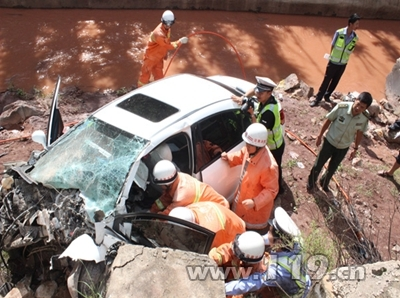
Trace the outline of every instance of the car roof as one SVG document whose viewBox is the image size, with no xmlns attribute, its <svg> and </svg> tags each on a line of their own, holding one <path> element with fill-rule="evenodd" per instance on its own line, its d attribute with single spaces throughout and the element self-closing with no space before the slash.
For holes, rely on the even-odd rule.
<svg viewBox="0 0 400 298">
<path fill-rule="evenodd" d="M 178 74 L 154 82 L 134 90 L 115 100 L 95 113 L 94 116 L 112 125 L 122 129 L 132 134 L 137 135 L 145 139 L 149 139 L 161 130 L 186 117 L 198 110 L 217 102 L 224 101 L 231 101 L 230 97 L 232 93 L 229 89 L 223 87 L 219 84 L 210 80 L 190 74 Z M 143 94 L 163 102 L 178 109 L 178 112 L 166 118 L 159 122 L 152 122 L 138 115 L 132 113 L 117 106 L 121 102 L 126 100 L 139 93 Z"/>
</svg>

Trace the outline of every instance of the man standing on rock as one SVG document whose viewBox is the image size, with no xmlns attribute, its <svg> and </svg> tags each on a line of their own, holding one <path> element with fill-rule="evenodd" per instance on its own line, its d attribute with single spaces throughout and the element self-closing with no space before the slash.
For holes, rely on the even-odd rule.
<svg viewBox="0 0 400 298">
<path fill-rule="evenodd" d="M 171 10 L 167 10 L 162 14 L 161 22 L 153 31 L 150 35 L 147 46 L 145 50 L 144 59 L 141 70 L 141 73 L 138 82 L 138 88 L 150 82 L 149 81 L 152 74 L 155 81 L 156 80 L 163 78 L 163 60 L 167 58 L 168 51 L 175 49 L 182 44 L 186 44 L 188 41 L 188 37 L 181 37 L 178 41 L 170 42 L 171 28 L 175 21 L 174 15 Z"/>
<path fill-rule="evenodd" d="M 335 106 L 326 116 L 326 120 L 321 129 L 316 141 L 316 147 L 320 145 L 323 137 L 326 130 L 328 130 L 321 149 L 316 159 L 313 167 L 308 177 L 307 190 L 312 191 L 315 187 L 316 181 L 325 163 L 330 159 L 328 167 L 324 174 L 319 181 L 320 184 L 324 191 L 329 191 L 328 187 L 330 180 L 341 162 L 344 159 L 351 144 L 354 140 L 354 146 L 348 159 L 351 160 L 355 157 L 364 133 L 367 129 L 369 117 L 367 109 L 371 104 L 373 99 L 369 92 L 361 92 L 354 102 L 342 102 Z"/>
<path fill-rule="evenodd" d="M 358 40 L 358 37 L 355 31 L 359 26 L 360 17 L 355 13 L 348 18 L 348 26 L 340 29 L 335 32 L 331 45 L 331 51 L 325 73 L 324 79 L 315 98 L 309 105 L 312 107 L 318 106 L 319 102 L 324 98 L 326 102 L 331 102 L 330 97 L 332 93 L 335 89 L 339 82 L 341 77 L 344 72 L 350 56 L 353 51 Z"/>
</svg>

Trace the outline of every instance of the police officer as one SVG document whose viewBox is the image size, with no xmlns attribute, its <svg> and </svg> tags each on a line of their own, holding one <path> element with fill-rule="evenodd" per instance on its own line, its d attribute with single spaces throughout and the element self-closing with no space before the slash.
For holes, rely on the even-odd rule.
<svg viewBox="0 0 400 298">
<path fill-rule="evenodd" d="M 249 90 L 241 97 L 233 95 L 231 96 L 232 100 L 241 105 L 244 98 L 249 98 L 255 95 L 258 102 L 255 106 L 255 108 L 249 107 L 248 112 L 249 112 L 253 123 L 261 123 L 266 127 L 268 132 L 267 145 L 275 159 L 278 165 L 279 173 L 279 189 L 278 194 L 282 194 L 284 192 L 282 175 L 282 158 L 285 146 L 284 137 L 284 131 L 282 125 L 282 119 L 284 115 L 279 103 L 272 94 L 273 90 L 277 85 L 269 78 L 256 76 L 257 85 L 253 88 Z"/>
<path fill-rule="evenodd" d="M 261 262 L 265 265 L 263 272 L 256 272 L 245 278 L 231 281 L 225 284 L 226 295 L 238 295 L 257 291 L 262 292 L 273 288 L 280 293 L 282 297 L 306 297 L 311 287 L 311 281 L 309 275 L 307 274 L 302 252 L 302 243 L 301 234 L 297 226 L 283 208 L 277 207 L 274 213 L 274 218 L 270 226 L 270 231 L 264 237 L 265 245 L 271 246 L 271 251 L 269 255 L 268 262 Z"/>
<path fill-rule="evenodd" d="M 312 191 L 315 187 L 316 181 L 324 164 L 330 159 L 328 167 L 319 182 L 324 191 L 329 191 L 328 187 L 330 180 L 341 162 L 345 157 L 350 146 L 354 142 L 354 146 L 348 159 L 351 160 L 355 157 L 364 133 L 367 129 L 368 121 L 368 115 L 367 108 L 372 104 L 372 97 L 370 93 L 362 91 L 354 102 L 342 102 L 337 105 L 326 115 L 326 119 L 316 140 L 317 147 L 321 144 L 325 131 L 328 130 L 321 149 L 309 174 L 307 186 L 307 191 Z"/>
<path fill-rule="evenodd" d="M 359 37 L 354 31 L 358 29 L 360 17 L 355 13 L 348 18 L 348 26 L 340 29 L 335 32 L 331 45 L 331 53 L 329 57 L 329 61 L 327 65 L 323 81 L 315 98 L 310 104 L 311 107 L 317 106 L 323 97 L 327 102 L 331 102 L 330 96 L 335 89 L 341 77 L 344 72 L 350 56 L 353 52 Z"/>
</svg>

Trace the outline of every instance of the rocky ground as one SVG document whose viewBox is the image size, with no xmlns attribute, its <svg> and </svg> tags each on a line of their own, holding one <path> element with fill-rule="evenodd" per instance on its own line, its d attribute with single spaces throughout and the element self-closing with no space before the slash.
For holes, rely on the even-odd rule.
<svg viewBox="0 0 400 298">
<path fill-rule="evenodd" d="M 330 185 L 332 192 L 326 193 L 320 189 L 311 194 L 306 191 L 307 176 L 315 158 L 316 147 L 315 140 L 323 123 L 325 114 L 334 106 L 325 102 L 318 107 L 310 108 L 306 96 L 301 97 L 290 92 L 276 91 L 282 94 L 282 103 L 286 116 L 286 146 L 283 162 L 283 173 L 286 186 L 285 192 L 281 197 L 281 205 L 292 214 L 293 218 L 305 235 L 306 242 L 315 254 L 325 254 L 330 263 L 324 267 L 334 268 L 346 264 L 358 264 L 386 260 L 398 259 L 400 236 L 399 198 L 400 186 L 400 173 L 396 173 L 394 179 L 386 179 L 377 175 L 378 170 L 389 170 L 400 147 L 395 143 L 388 143 L 384 137 L 387 131 L 387 125 L 397 117 L 385 110 L 371 121 L 369 132 L 363 140 L 356 160 L 352 162 L 346 159 L 335 176 L 336 184 L 332 181 Z M 1 125 L 0 140 L 0 171 L 14 162 L 28 160 L 31 151 L 42 147 L 32 142 L 30 135 L 36 129 L 46 129 L 48 114 L 50 100 L 36 95 L 19 94 L 15 91 L 7 91 L 0 94 Z M 75 88 L 63 89 L 59 103 L 64 122 L 72 125 L 117 96 L 117 93 L 84 93 Z M 19 108 L 25 104 L 40 107 L 36 110 Z M 319 275 L 328 269 L 320 267 Z M 12 102 L 14 106 L 6 106 Z M 14 121 L 20 118 L 20 123 Z"/>
</svg>

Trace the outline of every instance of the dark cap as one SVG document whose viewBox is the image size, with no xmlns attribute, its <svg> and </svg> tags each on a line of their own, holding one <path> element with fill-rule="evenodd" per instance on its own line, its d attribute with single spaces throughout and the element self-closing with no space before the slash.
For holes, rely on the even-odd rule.
<svg viewBox="0 0 400 298">
<path fill-rule="evenodd" d="M 361 17 L 356 13 L 353 14 L 349 17 L 348 22 L 354 24 L 356 21 L 361 19 Z"/>
</svg>

